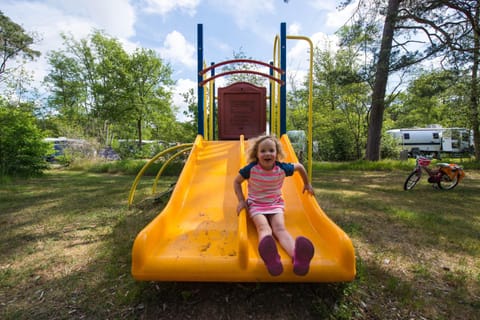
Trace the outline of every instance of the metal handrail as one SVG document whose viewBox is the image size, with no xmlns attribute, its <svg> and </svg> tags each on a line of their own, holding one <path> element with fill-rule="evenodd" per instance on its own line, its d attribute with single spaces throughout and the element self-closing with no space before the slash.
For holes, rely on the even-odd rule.
<svg viewBox="0 0 480 320">
<path fill-rule="evenodd" d="M 181 148 L 192 147 L 194 143 L 189 143 L 191 144 L 184 144 L 172 147 L 165 150 L 157 154 L 144 165 L 137 175 L 133 183 L 129 193 L 128 202 L 128 206 L 130 206 L 133 202 L 135 192 L 139 182 L 141 178 L 150 165 L 151 165 L 159 158 L 165 154 L 178 149 Z"/>
<path fill-rule="evenodd" d="M 187 151 L 192 149 L 192 147 L 186 147 L 186 148 L 181 150 L 172 156 L 163 164 L 161 168 L 158 172 L 155 178 L 152 188 L 152 194 L 155 194 L 158 181 L 161 175 L 166 168 L 170 163 L 172 161 L 176 158 L 182 155 Z"/>
</svg>

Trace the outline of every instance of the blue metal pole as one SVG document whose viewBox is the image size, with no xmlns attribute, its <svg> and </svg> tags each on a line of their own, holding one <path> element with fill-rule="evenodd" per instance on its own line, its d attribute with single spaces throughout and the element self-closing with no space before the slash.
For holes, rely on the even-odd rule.
<svg viewBox="0 0 480 320">
<path fill-rule="evenodd" d="M 281 85 L 280 90 L 280 135 L 286 134 L 286 78 L 287 80 L 286 73 L 286 51 L 287 53 L 286 46 L 286 23 L 282 21 L 281 25 L 280 40 L 281 57 L 280 55 L 280 67 L 284 72 L 281 76 L 281 80 L 283 81 L 283 85 Z"/>
<path fill-rule="evenodd" d="M 197 24 L 197 72 L 198 70 L 197 77 L 197 82 L 198 82 L 197 86 L 198 90 L 197 95 L 197 102 L 198 112 L 197 119 L 198 134 L 204 136 L 204 87 L 199 85 L 203 80 L 203 76 L 200 74 L 203 69 L 203 24 Z"/>
</svg>

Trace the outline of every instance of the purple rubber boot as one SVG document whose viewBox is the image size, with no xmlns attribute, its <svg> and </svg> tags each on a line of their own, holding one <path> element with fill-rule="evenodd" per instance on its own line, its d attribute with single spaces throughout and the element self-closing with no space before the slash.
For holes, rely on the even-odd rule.
<svg viewBox="0 0 480 320">
<path fill-rule="evenodd" d="M 293 270 L 296 275 L 303 276 L 307 274 L 309 270 L 310 262 L 313 257 L 314 253 L 314 247 L 311 241 L 304 237 L 300 236 L 295 239 L 295 248 L 293 260 Z"/>
<path fill-rule="evenodd" d="M 283 268 L 274 238 L 270 235 L 263 237 L 260 242 L 258 248 L 260 255 L 264 262 L 266 266 L 269 273 L 273 276 L 278 276 L 283 272 Z"/>
</svg>

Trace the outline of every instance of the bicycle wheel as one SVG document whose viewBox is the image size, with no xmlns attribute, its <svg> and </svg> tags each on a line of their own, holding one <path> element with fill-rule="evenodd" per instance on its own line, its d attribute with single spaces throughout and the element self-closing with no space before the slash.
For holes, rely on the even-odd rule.
<svg viewBox="0 0 480 320">
<path fill-rule="evenodd" d="M 409 176 L 407 178 L 404 184 L 404 190 L 409 190 L 413 189 L 420 179 L 421 175 L 416 169 L 415 171 L 411 172 Z"/>
<path fill-rule="evenodd" d="M 446 174 L 442 174 L 442 176 L 439 182 L 438 183 L 439 188 L 444 190 L 448 190 L 452 189 L 456 187 L 459 181 L 458 179 L 458 175 L 454 175 L 456 176 L 452 179 Z"/>
</svg>

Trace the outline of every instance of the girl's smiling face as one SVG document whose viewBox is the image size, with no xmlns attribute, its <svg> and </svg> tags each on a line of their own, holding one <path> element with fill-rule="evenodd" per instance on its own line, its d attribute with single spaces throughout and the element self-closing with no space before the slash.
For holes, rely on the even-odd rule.
<svg viewBox="0 0 480 320">
<path fill-rule="evenodd" d="M 269 139 L 264 139 L 266 140 L 260 142 L 258 146 L 257 152 L 257 156 L 258 162 L 262 168 L 266 170 L 270 170 L 274 167 L 277 155 L 277 151 L 275 142 L 273 140 Z"/>
</svg>

